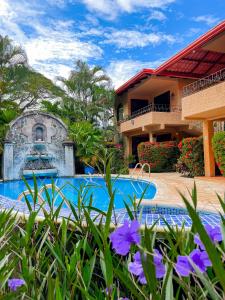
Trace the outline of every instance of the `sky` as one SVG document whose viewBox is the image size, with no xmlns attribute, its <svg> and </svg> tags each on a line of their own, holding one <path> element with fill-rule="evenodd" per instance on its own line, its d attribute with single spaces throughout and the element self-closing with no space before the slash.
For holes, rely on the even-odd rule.
<svg viewBox="0 0 225 300">
<path fill-rule="evenodd" d="M 9 36 L 16 44 L 20 44 L 27 52 L 29 63 L 33 68 L 53 80 L 58 76 L 68 77 L 70 71 L 74 66 L 74 62 L 79 59 L 83 60 L 92 66 L 101 65 L 111 78 L 114 87 L 117 88 L 143 68 L 155 68 L 198 37 L 220 22 L 225 18 L 225 0 L 0 0 L 0 34 Z"/>
</svg>

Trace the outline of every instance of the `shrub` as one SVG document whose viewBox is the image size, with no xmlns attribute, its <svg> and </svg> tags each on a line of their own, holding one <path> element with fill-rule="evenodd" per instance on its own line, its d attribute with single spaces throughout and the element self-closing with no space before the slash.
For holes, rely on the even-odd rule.
<svg viewBox="0 0 225 300">
<path fill-rule="evenodd" d="M 151 167 L 151 171 L 154 172 L 172 171 L 179 155 L 179 151 L 176 142 L 170 141 L 168 142 L 160 142 L 162 143 L 154 142 L 144 142 L 138 145 L 138 152 L 139 162 L 142 163 L 149 163 Z"/>
<path fill-rule="evenodd" d="M 110 148 L 108 148 L 109 150 L 112 154 L 111 173 L 114 174 L 129 174 L 128 163 L 124 157 L 124 149 L 122 144 L 112 144 L 107 146 Z"/>
<path fill-rule="evenodd" d="M 180 157 L 178 160 L 176 167 L 176 171 L 189 177 L 199 176 L 203 176 L 204 174 L 204 159 L 203 144 L 203 140 L 201 136 L 200 138 L 194 137 L 189 137 L 191 138 L 186 138 L 181 141 L 178 146 L 181 153 Z"/>
<path fill-rule="evenodd" d="M 213 137 L 212 141 L 212 145 L 216 162 L 217 165 L 222 175 L 225 176 L 225 132 L 217 132 Z"/>
</svg>

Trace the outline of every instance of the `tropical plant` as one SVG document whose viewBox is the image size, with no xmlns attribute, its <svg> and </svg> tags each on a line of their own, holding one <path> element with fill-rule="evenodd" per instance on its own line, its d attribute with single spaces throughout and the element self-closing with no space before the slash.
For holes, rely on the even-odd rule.
<svg viewBox="0 0 225 300">
<path fill-rule="evenodd" d="M 212 139 L 212 145 L 215 158 L 217 165 L 222 175 L 225 176 L 225 132 L 223 131 L 224 132 L 219 132 L 215 133 Z"/>
<path fill-rule="evenodd" d="M 76 146 L 76 154 L 84 163 L 88 165 L 95 166 L 97 161 L 98 152 L 99 152 L 103 145 L 103 140 L 102 135 L 100 130 L 90 123 L 86 121 L 81 121 L 83 122 L 77 122 L 72 124 L 69 128 L 70 136 L 74 142 Z"/>
<path fill-rule="evenodd" d="M 20 112 L 20 110 L 17 104 L 10 101 L 5 101 L 1 103 L 0 110 L 0 175 L 1 177 L 2 163 L 2 156 L 4 148 L 4 144 L 5 136 L 7 132 L 8 128 L 10 122 L 17 117 Z"/>
<path fill-rule="evenodd" d="M 114 219 L 114 212 L 115 190 L 110 173 L 110 166 L 108 163 L 105 167 L 106 172 L 104 178 L 110 200 L 107 211 L 96 210 L 92 204 L 92 197 L 87 196 L 88 185 L 79 187 L 77 199 L 77 205 L 64 198 L 58 208 L 53 206 L 59 195 L 53 182 L 50 193 L 48 187 L 44 189 L 46 201 L 42 206 L 38 205 L 37 197 L 38 193 L 38 187 L 35 177 L 32 199 L 25 198 L 29 212 L 26 219 L 12 213 L 12 210 L 0 212 L 0 266 L 0 298 L 5 299 L 101 299 L 159 300 L 170 299 L 208 299 L 221 300 L 225 298 L 224 243 L 225 218 L 221 215 L 221 225 L 204 226 L 196 209 L 197 201 L 197 192 L 195 186 L 191 194 L 192 203 L 182 195 L 183 200 L 193 224 L 190 230 L 185 230 L 184 226 L 178 227 L 172 226 L 165 222 L 165 231 L 158 234 L 155 225 L 150 227 L 146 225 L 141 228 L 139 221 L 144 218 L 138 212 L 141 208 L 136 206 L 134 200 L 132 209 L 126 206 L 127 215 L 131 218 L 122 224 L 110 227 L 112 218 L 116 223 L 120 220 Z M 68 205 L 71 213 L 67 218 L 61 217 L 61 209 L 64 204 Z M 222 209 L 225 211 L 224 201 L 219 197 Z M 40 213 L 44 216 L 40 221 Z M 31 189 L 28 184 L 26 188 Z"/>
</svg>

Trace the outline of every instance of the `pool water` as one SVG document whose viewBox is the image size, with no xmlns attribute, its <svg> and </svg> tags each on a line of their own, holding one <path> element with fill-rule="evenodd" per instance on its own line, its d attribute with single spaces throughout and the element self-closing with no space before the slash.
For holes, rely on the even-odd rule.
<svg viewBox="0 0 225 300">
<path fill-rule="evenodd" d="M 82 192 L 82 194 L 85 204 L 88 205 L 91 195 L 93 198 L 92 206 L 102 210 L 107 210 L 109 202 L 109 196 L 107 190 L 106 184 L 103 178 L 96 177 L 92 178 L 77 177 L 75 178 L 66 178 L 61 177 L 52 179 L 47 178 L 43 179 L 37 179 L 38 189 L 47 184 L 51 184 L 53 181 L 56 186 L 60 188 L 63 194 L 67 200 L 76 205 L 78 200 L 78 194 Z M 142 180 L 138 180 L 121 178 L 112 179 L 113 190 L 115 190 L 115 196 L 114 205 L 117 210 L 125 207 L 124 200 L 129 205 L 131 205 L 131 201 L 130 197 L 134 199 L 133 197 L 140 198 L 144 190 L 145 192 L 143 199 L 153 199 L 156 193 L 156 186 L 152 183 Z M 0 195 L 16 200 L 22 192 L 28 189 L 24 181 L 22 180 L 19 180 L 0 183 Z M 57 206 L 61 203 L 62 199 L 60 195 L 55 198 L 54 205 Z M 34 186 L 33 179 L 28 179 L 27 182 L 32 190 Z M 45 199 L 45 191 L 41 194 Z M 29 195 L 28 198 L 31 202 L 31 198 Z M 49 194 L 51 194 L 51 190 L 49 189 Z M 67 207 L 65 203 L 63 207 Z"/>
</svg>

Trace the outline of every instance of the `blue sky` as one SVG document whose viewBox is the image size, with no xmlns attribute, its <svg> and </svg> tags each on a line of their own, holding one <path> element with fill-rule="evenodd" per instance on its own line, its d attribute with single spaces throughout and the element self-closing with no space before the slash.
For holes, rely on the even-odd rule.
<svg viewBox="0 0 225 300">
<path fill-rule="evenodd" d="M 53 80 L 57 76 L 67 77 L 73 66 L 75 60 L 80 59 L 87 61 L 90 65 L 100 64 L 112 78 L 113 84 L 116 88 L 127 80 L 142 68 L 155 68 L 189 43 L 225 18 L 225 0 L 114 0 L 4 0 L 0 0 L 0 34 L 7 35 L 24 47 L 28 55 L 29 63 L 37 70 Z"/>
</svg>

